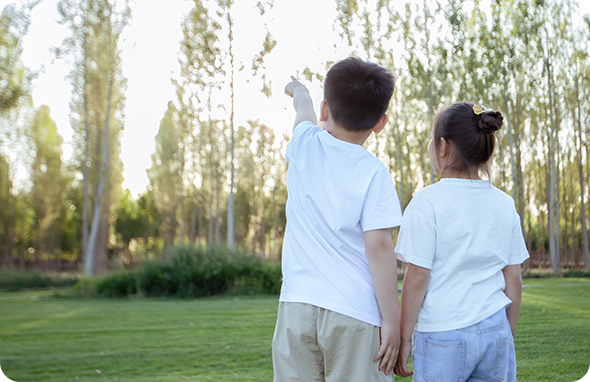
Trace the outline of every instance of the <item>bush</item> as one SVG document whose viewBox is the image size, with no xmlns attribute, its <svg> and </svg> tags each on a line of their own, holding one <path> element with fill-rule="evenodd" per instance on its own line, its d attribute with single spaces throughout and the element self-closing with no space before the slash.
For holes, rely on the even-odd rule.
<svg viewBox="0 0 590 382">
<path fill-rule="evenodd" d="M 96 280 L 96 294 L 105 297 L 124 297 L 137 294 L 137 278 L 135 272 L 123 271 L 119 271 L 103 277 Z"/>
<path fill-rule="evenodd" d="M 87 277 L 82 279 L 72 287 L 72 292 L 77 295 L 84 297 L 97 297 L 97 288 L 96 286 L 97 282 L 96 278 Z"/>
<path fill-rule="evenodd" d="M 201 248 L 186 246 L 178 246 L 171 249 L 165 258 L 147 262 L 135 271 L 120 271 L 101 277 L 85 278 L 74 286 L 73 291 L 76 295 L 87 297 L 124 297 L 138 294 L 148 297 L 203 297 L 226 293 L 237 294 L 279 294 L 281 285 L 281 265 L 271 263 L 263 263 L 257 255 L 249 252 L 218 247 Z"/>
<path fill-rule="evenodd" d="M 563 277 L 574 278 L 590 278 L 590 271 L 583 270 L 577 269 L 570 269 L 564 272 L 563 273 Z"/>
<path fill-rule="evenodd" d="M 65 287 L 74 285 L 79 279 L 75 276 L 70 276 L 64 277 L 56 274 L 52 275 L 47 274 L 37 269 L 28 270 L 12 269 L 4 269 L 0 271 L 0 289 L 6 289 L 12 291 L 17 291 L 23 289 L 41 289 L 53 287 Z"/>
<path fill-rule="evenodd" d="M 213 246 L 200 248 L 187 246 L 179 246 L 171 249 L 166 259 L 146 263 L 137 273 L 137 286 L 143 295 L 151 297 L 169 296 L 186 297 L 202 297 L 220 294 L 228 292 L 237 294 L 250 293 L 279 293 L 281 278 L 280 267 L 275 264 L 265 264 L 253 253 Z"/>
</svg>

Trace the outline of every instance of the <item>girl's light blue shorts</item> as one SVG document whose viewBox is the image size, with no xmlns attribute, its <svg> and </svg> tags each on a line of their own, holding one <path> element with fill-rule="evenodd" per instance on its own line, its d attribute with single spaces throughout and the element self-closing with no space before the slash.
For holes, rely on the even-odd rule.
<svg viewBox="0 0 590 382">
<path fill-rule="evenodd" d="M 506 314 L 506 309 L 504 308 L 491 316 L 474 325 L 460 329 L 440 332 L 413 332 L 413 350 L 412 354 L 414 374 L 413 381 L 444 382 L 479 382 L 483 381 L 516 382 L 516 363 L 514 342 Z"/>
</svg>

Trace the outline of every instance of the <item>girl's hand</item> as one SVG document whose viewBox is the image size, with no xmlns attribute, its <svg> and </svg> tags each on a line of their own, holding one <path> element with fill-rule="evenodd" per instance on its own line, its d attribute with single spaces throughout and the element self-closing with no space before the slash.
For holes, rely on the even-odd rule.
<svg viewBox="0 0 590 382">
<path fill-rule="evenodd" d="M 408 377 L 413 375 L 413 372 L 407 369 L 407 365 L 411 351 L 411 345 L 410 341 L 403 341 L 401 345 L 396 364 L 394 368 L 394 373 L 401 377 Z"/>
</svg>

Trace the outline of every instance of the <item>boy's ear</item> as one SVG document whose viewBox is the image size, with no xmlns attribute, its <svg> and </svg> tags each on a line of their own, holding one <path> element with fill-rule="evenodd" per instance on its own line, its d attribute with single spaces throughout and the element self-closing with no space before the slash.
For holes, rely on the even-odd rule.
<svg viewBox="0 0 590 382">
<path fill-rule="evenodd" d="M 320 106 L 320 121 L 327 121 L 327 120 L 329 117 L 329 108 L 327 102 L 324 100 L 322 100 Z"/>
<path fill-rule="evenodd" d="M 376 134 L 380 133 L 383 130 L 387 123 L 388 119 L 388 115 L 386 114 L 384 114 L 379 121 L 372 130 Z"/>
</svg>

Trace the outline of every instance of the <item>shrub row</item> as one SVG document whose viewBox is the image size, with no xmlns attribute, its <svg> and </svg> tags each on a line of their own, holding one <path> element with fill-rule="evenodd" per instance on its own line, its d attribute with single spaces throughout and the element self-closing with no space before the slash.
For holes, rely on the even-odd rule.
<svg viewBox="0 0 590 382">
<path fill-rule="evenodd" d="M 73 285 L 79 281 L 78 277 L 73 275 L 47 274 L 37 269 L 28 270 L 14 269 L 0 269 L 0 289 L 3 289 L 11 291 L 16 291 L 24 289 L 42 289 L 56 287 L 68 287 Z"/>
<path fill-rule="evenodd" d="M 253 253 L 219 247 L 201 247 L 179 246 L 171 249 L 165 259 L 149 261 L 135 271 L 121 271 L 97 278 L 85 278 L 75 285 L 74 290 L 78 295 L 87 296 L 120 297 L 136 295 L 151 297 L 202 297 L 226 293 L 237 294 L 279 294 L 281 282 L 281 268 L 279 264 L 264 263 Z"/>
<path fill-rule="evenodd" d="M 586 270 L 574 269 L 570 269 L 562 273 L 563 277 L 574 278 L 590 278 L 590 271 Z"/>
</svg>

